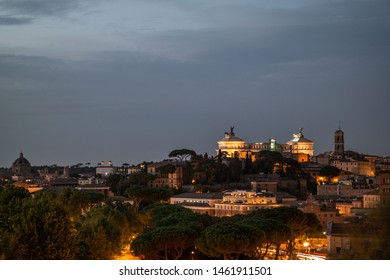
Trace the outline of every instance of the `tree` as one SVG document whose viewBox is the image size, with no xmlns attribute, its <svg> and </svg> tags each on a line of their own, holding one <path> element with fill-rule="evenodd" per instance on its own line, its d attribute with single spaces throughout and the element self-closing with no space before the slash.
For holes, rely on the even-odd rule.
<svg viewBox="0 0 390 280">
<path fill-rule="evenodd" d="M 147 201 L 152 202 L 156 202 L 165 201 L 171 197 L 173 193 L 171 189 L 162 187 L 158 188 L 147 186 L 134 185 L 130 185 L 126 189 L 125 193 L 129 198 L 133 200 L 133 207 L 136 214 L 139 210 L 141 202 Z"/>
<path fill-rule="evenodd" d="M 109 186 L 111 191 L 116 195 L 124 195 L 124 190 L 125 189 L 121 188 L 121 184 L 125 179 L 125 177 L 123 175 L 119 174 L 110 174 L 107 178 L 106 182 L 107 186 Z"/>
<path fill-rule="evenodd" d="M 134 173 L 129 175 L 126 181 L 122 182 L 125 184 L 136 185 L 141 185 L 145 186 L 149 184 L 148 183 L 154 180 L 155 176 L 152 174 L 148 173 L 144 171 L 139 171 L 141 172 Z"/>
<path fill-rule="evenodd" d="M 7 185 L 0 188 L 0 235 L 2 231 L 7 231 L 12 228 L 12 224 L 14 219 L 13 217 L 19 213 L 24 201 L 31 198 L 31 194 L 24 188 L 15 187 L 11 185 Z"/>
<path fill-rule="evenodd" d="M 163 203 L 155 203 L 146 207 L 140 211 L 139 215 L 139 219 L 145 228 L 150 228 L 156 226 L 156 223 L 162 219 L 163 219 L 169 216 L 174 213 L 179 213 L 183 212 L 188 213 L 192 213 L 192 211 L 180 205 L 171 204 Z"/>
<path fill-rule="evenodd" d="M 229 172 L 230 176 L 229 177 L 231 182 L 239 182 L 241 177 L 242 169 L 242 165 L 241 161 L 238 157 L 237 154 L 232 160 L 229 165 Z"/>
<path fill-rule="evenodd" d="M 141 234 L 133 240 L 131 247 L 135 255 L 148 259 L 161 259 L 165 260 L 174 259 L 181 259 L 184 251 L 188 248 L 193 247 L 194 242 L 198 236 L 198 233 L 188 225 L 179 224 L 165 227 L 157 227 L 151 230 Z"/>
<path fill-rule="evenodd" d="M 213 218 L 207 215 L 202 215 L 194 213 L 188 209 L 178 205 L 164 204 L 153 204 L 143 210 L 140 214 L 140 220 L 144 222 L 145 227 L 144 231 L 132 242 L 131 247 L 135 254 L 147 259 L 188 259 L 191 255 L 191 251 L 195 250 L 195 241 L 200 235 L 202 230 L 213 223 Z"/>
<path fill-rule="evenodd" d="M 222 256 L 224 260 L 238 259 L 242 255 L 247 255 L 252 253 L 255 249 L 257 244 L 256 245 L 255 235 L 253 235 L 253 226 L 231 222 L 221 222 L 206 228 L 200 238 L 195 243 L 198 249 L 203 253 L 211 257 L 218 257 Z"/>
<path fill-rule="evenodd" d="M 253 171 L 253 163 L 251 157 L 249 156 L 249 152 L 247 152 L 246 155 L 244 169 L 244 174 L 251 174 Z"/>
<path fill-rule="evenodd" d="M 275 259 L 278 259 L 281 244 L 286 242 L 290 239 L 291 235 L 291 229 L 286 225 L 277 220 L 265 219 L 260 219 L 256 217 L 245 217 L 237 223 L 242 224 L 253 227 L 252 234 L 255 239 L 256 247 L 254 251 L 250 255 L 255 257 L 257 259 L 264 259 L 268 253 L 271 246 L 274 246 L 275 250 Z"/>
<path fill-rule="evenodd" d="M 79 191 L 75 189 L 71 188 L 65 188 L 56 198 L 56 199 L 59 203 L 61 205 L 66 209 L 69 214 L 70 218 L 73 220 L 78 219 L 84 210 L 86 210 L 88 206 L 90 206 L 86 197 Z"/>
<path fill-rule="evenodd" d="M 160 174 L 165 174 L 174 173 L 176 170 L 176 166 L 172 164 L 169 163 L 169 164 L 158 167 L 157 170 Z"/>
<path fill-rule="evenodd" d="M 320 176 L 324 176 L 328 178 L 328 181 L 332 180 L 331 179 L 331 178 L 336 177 L 340 174 L 341 170 L 336 167 L 332 166 L 327 165 L 329 166 L 325 166 L 320 169 L 320 173 L 319 174 Z"/>
<path fill-rule="evenodd" d="M 135 224 L 135 218 L 130 207 L 120 202 L 115 202 L 97 206 L 87 213 L 79 223 L 78 227 L 77 246 L 78 250 L 77 259 L 88 259 L 95 260 L 112 259 L 116 256 L 120 255 L 127 244 L 129 244 L 132 231 L 132 228 Z"/>
<path fill-rule="evenodd" d="M 216 166 L 215 162 L 213 158 L 204 157 L 199 159 L 198 159 L 194 165 L 193 176 L 196 183 L 197 184 L 212 184 L 217 179 L 216 176 Z"/>
<path fill-rule="evenodd" d="M 22 204 L 18 214 L 12 216 L 12 224 L 8 232 L 1 237 L 0 244 L 0 255 L 6 259 L 20 259 L 47 260 L 52 259 L 56 260 L 61 259 L 73 259 L 76 253 L 74 244 L 75 238 L 75 232 L 74 227 L 65 208 L 56 201 L 54 195 L 49 193 L 43 193 L 32 198 L 26 199 Z"/>
<path fill-rule="evenodd" d="M 321 231 L 322 228 L 320 223 L 314 214 L 310 213 L 304 213 L 297 208 L 289 207 L 277 207 L 279 208 L 267 209 L 263 209 L 257 210 L 253 212 L 248 215 L 250 217 L 256 217 L 266 219 L 273 219 L 278 221 L 288 226 L 291 230 L 291 234 L 286 246 L 288 256 L 291 260 L 293 257 L 293 253 L 295 249 L 296 239 L 300 238 L 309 237 Z"/>
<path fill-rule="evenodd" d="M 178 159 L 179 161 L 183 161 L 187 160 L 187 158 L 194 156 L 196 156 L 196 152 L 192 150 L 186 149 L 178 149 L 174 150 L 169 153 L 169 157 Z"/>
</svg>

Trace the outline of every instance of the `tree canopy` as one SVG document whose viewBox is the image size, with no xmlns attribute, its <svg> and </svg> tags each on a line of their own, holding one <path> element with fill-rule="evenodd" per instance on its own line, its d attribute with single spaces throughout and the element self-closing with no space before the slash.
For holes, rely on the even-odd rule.
<svg viewBox="0 0 390 280">
<path fill-rule="evenodd" d="M 169 153 L 169 157 L 178 159 L 180 161 L 184 161 L 193 156 L 196 156 L 196 152 L 192 150 L 186 149 L 178 149 L 174 150 Z"/>
<path fill-rule="evenodd" d="M 140 186 L 141 185 L 131 185 L 126 188 L 125 194 L 129 197 L 129 198 L 133 200 L 133 205 L 135 212 L 138 212 L 141 204 L 141 202 L 147 201 L 151 203 L 156 202 L 165 201 L 169 199 L 172 195 L 173 193 L 171 189 L 163 187 Z"/>
</svg>

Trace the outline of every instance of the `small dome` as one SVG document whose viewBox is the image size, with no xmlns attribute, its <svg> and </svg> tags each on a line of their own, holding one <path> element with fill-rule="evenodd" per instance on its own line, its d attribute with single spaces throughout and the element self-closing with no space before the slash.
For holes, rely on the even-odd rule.
<svg viewBox="0 0 390 280">
<path fill-rule="evenodd" d="M 314 142 L 310 140 L 306 138 L 305 138 L 302 132 L 302 128 L 300 128 L 298 134 L 293 134 L 293 136 L 294 138 L 288 142 L 288 144 L 293 143 L 298 143 L 296 142 L 305 143 L 312 143 Z"/>
<path fill-rule="evenodd" d="M 13 165 L 30 165 L 30 163 L 25 157 L 24 159 L 23 153 L 20 153 L 19 159 L 18 157 L 13 163 Z"/>
<path fill-rule="evenodd" d="M 245 142 L 244 140 L 239 138 L 235 136 L 225 136 L 224 138 L 219 141 L 220 142 L 224 142 L 228 141 L 235 142 Z"/>
<path fill-rule="evenodd" d="M 217 142 L 228 142 L 226 141 L 235 142 L 246 142 L 243 139 L 236 137 L 233 131 L 234 127 L 231 127 L 230 130 L 230 132 L 225 132 L 224 138 Z"/>
</svg>

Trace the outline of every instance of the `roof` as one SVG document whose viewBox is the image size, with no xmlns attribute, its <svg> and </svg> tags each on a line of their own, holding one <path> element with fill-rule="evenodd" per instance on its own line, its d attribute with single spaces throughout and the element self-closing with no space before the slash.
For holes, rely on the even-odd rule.
<svg viewBox="0 0 390 280">
<path fill-rule="evenodd" d="M 185 198 L 202 199 L 221 199 L 223 198 L 223 194 L 219 193 L 184 193 L 173 196 L 172 198 Z"/>
<path fill-rule="evenodd" d="M 213 207 L 207 203 L 203 203 L 193 202 L 195 203 L 189 202 L 184 202 L 179 204 L 180 205 L 181 205 L 185 207 L 188 206 L 186 207 L 191 207 L 208 208 L 215 208 Z"/>
<path fill-rule="evenodd" d="M 26 158 L 25 159 L 23 154 L 21 151 L 19 158 L 16 159 L 13 163 L 13 165 L 30 165 L 30 163 Z"/>
<path fill-rule="evenodd" d="M 302 142 L 301 143 L 303 142 L 308 143 L 306 142 L 312 143 L 313 141 L 308 139 L 304 137 L 296 137 L 294 138 L 287 143 L 294 142 L 294 143 L 298 142 Z"/>
<path fill-rule="evenodd" d="M 109 186 L 101 184 L 85 184 L 84 185 L 80 185 L 79 184 L 78 189 L 109 189 Z"/>
<path fill-rule="evenodd" d="M 53 183 L 67 183 L 78 184 L 78 180 L 75 179 L 70 177 L 59 177 L 55 178 L 52 182 Z"/>
<path fill-rule="evenodd" d="M 303 142 L 307 143 L 308 142 L 312 143 L 314 141 L 308 140 L 310 139 L 305 138 L 302 132 L 302 128 L 301 127 L 298 134 L 293 134 L 293 136 L 294 138 L 287 143 L 294 142 L 294 143 L 298 142 Z"/>
<path fill-rule="evenodd" d="M 363 196 L 368 195 L 380 195 L 380 191 L 376 189 L 371 191 L 370 191 L 363 194 Z"/>
<path fill-rule="evenodd" d="M 218 142 L 224 142 L 228 141 L 233 142 L 245 142 L 244 140 L 235 136 L 228 135 L 224 135 L 226 136 Z"/>
</svg>

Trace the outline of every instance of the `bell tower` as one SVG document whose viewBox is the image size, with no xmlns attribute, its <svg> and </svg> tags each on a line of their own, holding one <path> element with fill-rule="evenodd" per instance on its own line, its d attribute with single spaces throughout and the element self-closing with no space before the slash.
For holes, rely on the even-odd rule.
<svg viewBox="0 0 390 280">
<path fill-rule="evenodd" d="M 344 133 L 341 129 L 341 127 L 339 124 L 339 129 L 335 131 L 334 138 L 334 146 L 335 144 L 334 150 L 334 154 L 333 152 L 334 157 L 341 158 L 345 157 L 344 156 Z"/>
</svg>

